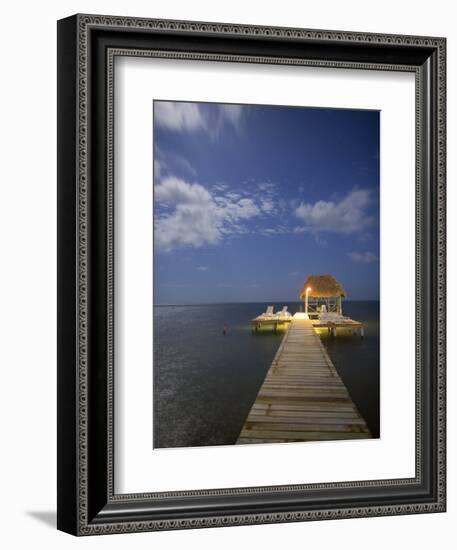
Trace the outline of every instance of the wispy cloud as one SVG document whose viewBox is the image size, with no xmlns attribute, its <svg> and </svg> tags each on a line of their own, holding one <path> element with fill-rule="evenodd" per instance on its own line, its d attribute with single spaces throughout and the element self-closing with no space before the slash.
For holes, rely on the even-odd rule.
<svg viewBox="0 0 457 550">
<path fill-rule="evenodd" d="M 220 193 L 226 193 L 229 188 L 229 187 L 226 183 L 218 182 L 212 186 L 212 190 L 215 192 Z"/>
<path fill-rule="evenodd" d="M 160 180 L 161 176 L 162 178 L 163 168 L 163 164 L 157 157 L 154 161 L 154 177 L 156 181 Z"/>
<path fill-rule="evenodd" d="M 198 266 L 197 265 L 196 270 L 204 272 L 208 271 L 208 266 Z"/>
<path fill-rule="evenodd" d="M 220 117 L 221 121 L 226 121 L 232 124 L 234 128 L 239 128 L 242 118 L 243 110 L 243 106 L 239 105 L 229 104 L 219 105 L 219 109 Z"/>
<path fill-rule="evenodd" d="M 270 199 L 266 199 L 261 202 L 261 208 L 263 212 L 268 213 L 272 212 L 272 211 L 274 208 L 274 201 Z"/>
<path fill-rule="evenodd" d="M 222 129 L 227 126 L 239 131 L 241 127 L 243 119 L 243 114 L 247 108 L 241 105 L 181 102 L 155 101 L 154 107 L 155 124 L 160 127 L 179 132 L 187 132 L 206 131 L 212 139 L 216 139 L 219 135 Z"/>
<path fill-rule="evenodd" d="M 269 227 L 260 229 L 257 231 L 262 235 L 270 237 L 275 236 L 293 233 L 294 229 L 286 225 L 282 224 L 278 224 L 273 227 Z"/>
<path fill-rule="evenodd" d="M 264 214 L 271 214 L 274 210 L 276 205 L 277 195 L 277 187 L 274 183 L 270 182 L 261 182 L 256 184 L 257 191 L 260 198 L 260 208 Z"/>
<path fill-rule="evenodd" d="M 155 153 L 155 170 L 154 195 L 157 206 L 155 224 L 155 242 L 160 250 L 169 251 L 184 247 L 199 247 L 218 244 L 227 238 L 251 234 L 273 237 L 286 234 L 310 233 L 319 244 L 325 244 L 324 235 L 330 232 L 351 235 L 357 232 L 361 237 L 365 234 L 364 230 L 375 220 L 368 214 L 372 199 L 367 189 L 355 189 L 340 200 L 319 200 L 315 202 L 307 202 L 294 198 L 286 200 L 280 196 L 281 186 L 275 182 L 250 180 L 242 185 L 236 185 L 219 182 L 204 185 L 197 181 L 197 171 L 185 159 L 156 148 Z M 354 262 L 369 263 L 375 260 L 367 254 L 351 253 L 350 257 Z M 198 115 L 183 115 L 182 111 L 175 117 L 181 121 L 198 120 Z M 236 120 L 238 116 L 236 110 L 229 109 L 224 116 Z M 256 222 L 250 223 L 251 218 L 256 218 Z M 302 223 L 294 223 L 294 218 Z"/>
<path fill-rule="evenodd" d="M 274 193 L 275 189 L 275 185 L 273 183 L 269 182 L 262 182 L 257 184 L 257 188 L 262 192 L 267 194 Z"/>
<path fill-rule="evenodd" d="M 160 184 L 155 186 L 155 197 L 159 202 L 166 203 L 173 205 L 199 203 L 206 203 L 211 201 L 211 195 L 204 187 L 196 183 L 188 183 L 181 179 L 174 177 L 166 177 Z"/>
<path fill-rule="evenodd" d="M 181 173 L 185 173 L 186 176 L 191 176 L 195 177 L 197 173 L 194 167 L 188 159 L 176 153 L 159 147 L 155 145 L 154 150 L 154 177 L 157 182 L 162 178 L 168 174 Z"/>
<path fill-rule="evenodd" d="M 368 215 L 367 209 L 371 202 L 371 199 L 369 190 L 360 189 L 351 191 L 346 197 L 339 202 L 319 200 L 315 204 L 303 202 L 295 209 L 295 216 L 305 223 L 306 225 L 296 231 L 331 232 L 349 234 L 363 230 L 368 226 L 374 222 L 373 218 Z"/>
<path fill-rule="evenodd" d="M 204 128 L 206 124 L 201 112 L 198 104 L 194 103 L 159 101 L 154 103 L 154 111 L 155 121 L 157 125 L 173 130 L 180 131 L 194 131 L 200 128 Z"/>
<path fill-rule="evenodd" d="M 373 263 L 378 261 L 378 257 L 372 253 L 367 251 L 367 252 L 360 253 L 356 252 L 351 252 L 347 254 L 354 263 L 365 264 Z"/>
</svg>

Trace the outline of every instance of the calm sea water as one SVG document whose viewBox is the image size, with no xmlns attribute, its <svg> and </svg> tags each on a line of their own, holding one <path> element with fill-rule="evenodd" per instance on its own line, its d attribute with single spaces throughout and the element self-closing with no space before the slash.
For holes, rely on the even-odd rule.
<svg viewBox="0 0 457 550">
<path fill-rule="evenodd" d="M 235 442 L 281 341 L 284 333 L 264 332 L 255 334 L 251 332 L 249 321 L 267 308 L 267 303 L 245 303 L 183 306 L 155 306 L 154 313 L 154 448 L 231 444 Z M 322 339 L 334 364 L 374 437 L 379 437 L 379 302 L 344 302 L 344 314 L 364 323 L 365 335 L 363 339 L 353 336 L 338 336 L 335 340 L 323 334 Z M 291 313 L 299 311 L 300 303 L 275 304 L 275 311 L 287 304 Z M 228 328 L 226 336 L 222 332 L 224 325 Z"/>
</svg>

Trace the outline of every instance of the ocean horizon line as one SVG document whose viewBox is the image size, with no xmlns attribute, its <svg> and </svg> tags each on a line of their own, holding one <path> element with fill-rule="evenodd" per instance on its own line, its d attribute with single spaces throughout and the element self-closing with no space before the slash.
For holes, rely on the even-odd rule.
<svg viewBox="0 0 457 550">
<path fill-rule="evenodd" d="M 271 301 L 266 300 L 264 301 L 244 301 L 210 302 L 186 303 L 166 303 L 160 304 L 154 303 L 152 307 L 177 307 L 192 306 L 196 307 L 201 306 L 232 305 L 249 304 L 272 304 L 270 305 L 291 303 L 298 304 L 303 304 L 303 301 L 299 300 L 287 300 Z M 376 302 L 380 302 L 379 298 L 377 299 L 355 300 L 344 300 L 343 304 L 345 303 Z"/>
</svg>

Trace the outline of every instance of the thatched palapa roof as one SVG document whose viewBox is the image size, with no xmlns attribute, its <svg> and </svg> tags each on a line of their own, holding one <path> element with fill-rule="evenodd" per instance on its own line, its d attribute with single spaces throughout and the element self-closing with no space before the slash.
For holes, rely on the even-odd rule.
<svg viewBox="0 0 457 550">
<path fill-rule="evenodd" d="M 346 292 L 342 286 L 334 276 L 330 275 L 310 275 L 306 280 L 300 294 L 300 299 L 305 299 L 306 289 L 311 288 L 308 294 L 310 298 L 325 298 L 346 297 Z"/>
</svg>

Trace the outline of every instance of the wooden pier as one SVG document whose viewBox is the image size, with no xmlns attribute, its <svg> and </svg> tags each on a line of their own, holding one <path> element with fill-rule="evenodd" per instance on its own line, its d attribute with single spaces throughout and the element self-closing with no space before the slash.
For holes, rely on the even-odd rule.
<svg viewBox="0 0 457 550">
<path fill-rule="evenodd" d="M 313 321 L 304 318 L 303 314 L 295 314 L 269 369 L 260 390 L 240 433 L 236 444 L 288 442 L 345 439 L 364 439 L 372 437 L 365 422 L 352 401 L 347 389 L 338 374 L 313 326 Z"/>
</svg>

